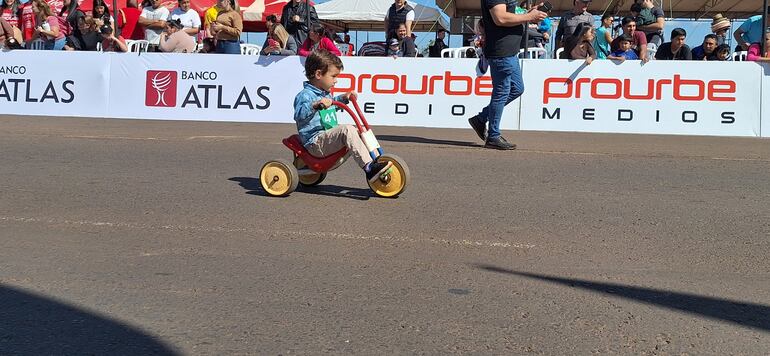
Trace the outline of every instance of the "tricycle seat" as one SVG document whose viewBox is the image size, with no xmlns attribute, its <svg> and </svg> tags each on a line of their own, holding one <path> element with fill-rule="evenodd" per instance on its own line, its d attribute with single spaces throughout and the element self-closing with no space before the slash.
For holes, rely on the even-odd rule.
<svg viewBox="0 0 770 356">
<path fill-rule="evenodd" d="M 309 169 L 319 173 L 323 173 L 332 169 L 338 162 L 342 158 L 348 153 L 348 149 L 344 147 L 338 151 L 326 157 L 316 157 L 309 153 L 302 144 L 299 135 L 295 134 L 282 140 L 283 144 L 291 150 L 297 156 L 302 159 Z"/>
</svg>

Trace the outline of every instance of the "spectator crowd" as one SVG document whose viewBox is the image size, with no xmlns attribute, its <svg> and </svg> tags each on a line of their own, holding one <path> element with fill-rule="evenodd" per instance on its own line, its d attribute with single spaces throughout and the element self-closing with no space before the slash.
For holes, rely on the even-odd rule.
<svg viewBox="0 0 770 356">
<path fill-rule="evenodd" d="M 584 59 L 588 65 L 595 59 L 630 60 L 684 60 L 727 61 L 732 59 L 733 50 L 728 46 L 731 21 L 720 14 L 715 14 L 711 24 L 711 33 L 705 36 L 699 46 L 691 48 L 686 44 L 687 32 L 681 28 L 674 28 L 666 38 L 664 12 L 650 0 L 634 0 L 627 15 L 621 18 L 618 27 L 613 27 L 615 20 L 614 16 L 608 14 L 602 15 L 599 26 L 593 30 L 593 16 L 588 10 L 591 0 L 573 0 L 573 9 L 562 15 L 556 34 L 556 43 L 557 49 L 554 53 L 557 58 L 574 59 Z M 768 23 L 762 24 L 762 14 L 751 17 L 742 23 L 740 27 L 732 33 L 737 45 L 734 52 L 744 52 L 748 61 L 770 61 L 767 51 L 770 46 L 763 46 L 763 42 L 770 43 L 770 30 Z M 618 28 L 620 33 L 614 34 Z"/>
<path fill-rule="evenodd" d="M 85 12 L 80 9 L 77 0 L 31 0 L 23 4 L 18 0 L 0 0 L 0 45 L 8 49 L 29 49 L 127 52 L 127 41 L 143 41 L 147 52 L 208 53 L 242 54 L 240 39 L 243 29 L 241 9 L 237 0 L 219 0 L 201 16 L 190 7 L 190 0 L 178 0 L 176 8 L 170 10 L 161 4 L 161 0 L 145 0 L 141 5 L 135 0 L 127 0 L 125 8 L 114 11 L 105 0 L 92 0 L 92 10 Z M 733 51 L 727 43 L 734 39 L 737 45 L 733 50 L 743 52 L 749 61 L 770 61 L 766 48 L 770 47 L 770 34 L 767 23 L 762 24 L 762 15 L 752 16 L 730 34 L 731 21 L 720 14 L 713 16 L 711 31 L 698 46 L 691 48 L 686 44 L 687 32 L 679 27 L 666 33 L 664 12 L 650 0 L 634 0 L 627 15 L 618 19 L 610 14 L 603 14 L 598 26 L 594 27 L 594 15 L 588 11 L 592 0 L 573 0 L 573 8 L 562 15 L 554 32 L 550 18 L 526 26 L 526 48 L 541 49 L 537 57 L 546 58 L 546 47 L 553 41 L 555 58 L 585 60 L 588 65 L 595 59 L 626 60 L 694 60 L 717 61 L 731 60 Z M 259 52 L 264 55 L 308 55 L 315 49 L 325 49 L 337 55 L 355 55 L 356 50 L 347 33 L 341 37 L 321 24 L 314 7 L 300 0 L 290 0 L 279 13 L 266 16 L 266 38 Z M 358 51 L 359 56 L 440 57 L 447 46 L 445 29 L 438 29 L 425 51 L 418 51 L 412 31 L 415 18 L 414 8 L 405 0 L 394 0 L 382 22 L 386 41 L 365 43 Z M 474 47 L 467 56 L 480 56 L 484 35 L 482 26 L 476 25 L 474 38 L 469 43 Z M 513 10 L 520 14 L 529 11 L 526 0 Z"/>
</svg>

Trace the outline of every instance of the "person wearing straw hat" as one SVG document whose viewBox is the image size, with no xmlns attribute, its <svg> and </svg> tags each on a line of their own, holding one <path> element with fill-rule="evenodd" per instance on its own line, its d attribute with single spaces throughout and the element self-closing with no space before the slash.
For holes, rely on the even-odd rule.
<svg viewBox="0 0 770 356">
<path fill-rule="evenodd" d="M 711 26 L 711 30 L 717 37 L 717 46 L 727 43 L 727 32 L 730 27 L 730 20 L 726 18 L 720 13 L 717 13 L 713 18 Z"/>
</svg>

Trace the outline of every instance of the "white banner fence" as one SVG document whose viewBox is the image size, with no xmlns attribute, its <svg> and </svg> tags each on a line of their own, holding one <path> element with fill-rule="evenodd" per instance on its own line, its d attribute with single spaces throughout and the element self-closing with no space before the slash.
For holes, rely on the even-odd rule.
<svg viewBox="0 0 770 356">
<path fill-rule="evenodd" d="M 293 123 L 293 101 L 304 80 L 302 57 L 164 54 L 11 51 L 0 53 L 0 114 L 180 120 Z M 770 137 L 770 95 L 761 95 L 770 92 L 770 66 L 747 62 L 626 62 L 596 61 L 588 67 L 580 61 L 550 60 L 524 60 L 523 65 L 525 92 L 521 98 L 507 106 L 501 123 L 502 129 L 628 133 Z M 356 91 L 367 120 L 376 125 L 468 128 L 467 118 L 476 114 L 489 102 L 492 86 L 490 75 L 477 76 L 474 59 L 467 59 L 343 57 L 345 68 L 339 78 L 335 91 Z"/>
</svg>

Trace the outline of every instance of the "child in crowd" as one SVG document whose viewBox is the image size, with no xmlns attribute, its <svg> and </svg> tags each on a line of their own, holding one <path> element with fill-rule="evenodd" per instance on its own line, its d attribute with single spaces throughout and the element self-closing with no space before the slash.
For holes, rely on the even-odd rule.
<svg viewBox="0 0 770 356">
<path fill-rule="evenodd" d="M 202 39 L 202 46 L 198 53 L 216 53 L 216 46 L 214 38 L 210 37 L 209 37 Z"/>
<path fill-rule="evenodd" d="M 607 58 L 613 60 L 625 61 L 626 60 L 638 60 L 639 58 L 635 51 L 631 49 L 632 42 L 633 38 L 629 35 L 625 34 L 621 36 L 621 38 L 618 43 L 619 47 L 616 51 L 612 52 Z"/>
<path fill-rule="evenodd" d="M 483 21 L 479 20 L 476 24 L 474 28 L 474 36 L 472 41 L 476 54 L 479 59 L 476 66 L 476 71 L 477 76 L 485 75 L 488 70 L 489 64 L 483 52 L 483 49 L 485 41 L 485 30 L 483 25 Z"/>
<path fill-rule="evenodd" d="M 392 166 L 392 162 L 377 162 L 373 161 L 356 128 L 351 125 L 345 125 L 331 126 L 327 121 L 322 122 L 321 115 L 326 115 L 332 106 L 331 88 L 336 84 L 336 79 L 343 68 L 342 62 L 335 54 L 323 49 L 312 51 L 305 61 L 305 74 L 308 79 L 303 86 L 303 90 L 298 93 L 294 101 L 294 118 L 296 122 L 300 140 L 309 153 L 317 157 L 327 156 L 347 147 L 357 164 L 363 169 L 367 180 L 372 183 L 381 177 L 387 175 Z M 349 92 L 337 96 L 334 100 L 346 103 L 357 97 L 356 92 Z"/>
<path fill-rule="evenodd" d="M 718 61 L 728 61 L 730 56 L 730 50 L 729 45 L 725 44 L 724 44 L 717 46 L 716 50 L 715 48 L 716 56 Z"/>
<path fill-rule="evenodd" d="M 403 55 L 400 50 L 400 45 L 398 39 L 392 37 L 389 41 L 389 46 L 387 51 L 387 55 L 395 58 L 396 57 L 402 57 Z"/>
</svg>

